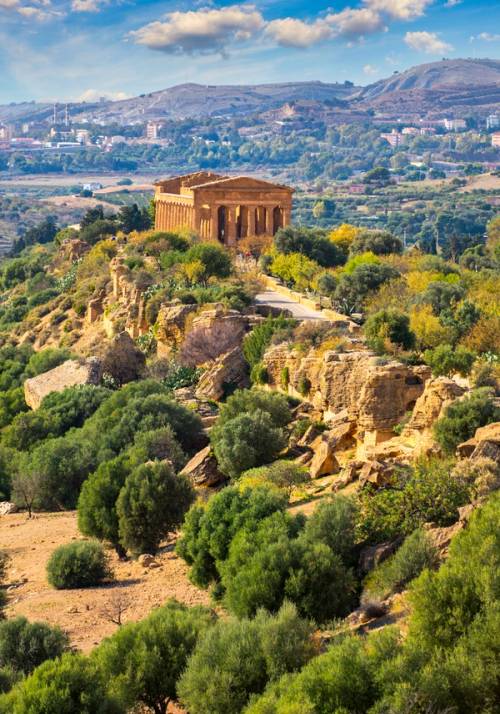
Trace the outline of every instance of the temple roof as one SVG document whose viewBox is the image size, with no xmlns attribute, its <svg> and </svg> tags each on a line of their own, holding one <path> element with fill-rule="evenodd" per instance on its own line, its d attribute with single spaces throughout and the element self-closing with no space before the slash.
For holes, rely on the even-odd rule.
<svg viewBox="0 0 500 714">
<path fill-rule="evenodd" d="M 201 171 L 185 175 L 178 176 L 156 182 L 155 186 L 163 186 L 168 185 L 172 187 L 176 185 L 180 188 L 189 188 L 192 190 L 203 188 L 219 188 L 262 189 L 280 189 L 288 192 L 292 192 L 293 188 L 283 185 L 274 183 L 253 177 L 243 176 L 224 176 L 210 172 L 205 172 Z"/>
</svg>

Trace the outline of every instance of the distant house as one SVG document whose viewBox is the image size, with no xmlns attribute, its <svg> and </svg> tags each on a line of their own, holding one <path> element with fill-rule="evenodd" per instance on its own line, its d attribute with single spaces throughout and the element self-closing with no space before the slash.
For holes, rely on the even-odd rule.
<svg viewBox="0 0 500 714">
<path fill-rule="evenodd" d="M 103 188 L 102 184 L 98 182 L 91 182 L 89 183 L 83 184 L 83 190 L 88 191 L 94 191 L 99 190 Z"/>
<path fill-rule="evenodd" d="M 444 126 L 447 131 L 454 131 L 454 132 L 466 130 L 467 126 L 465 119 L 444 119 L 443 122 Z"/>
<path fill-rule="evenodd" d="M 500 148 L 500 132 L 494 132 L 491 136 L 491 143 L 493 147 Z"/>
</svg>

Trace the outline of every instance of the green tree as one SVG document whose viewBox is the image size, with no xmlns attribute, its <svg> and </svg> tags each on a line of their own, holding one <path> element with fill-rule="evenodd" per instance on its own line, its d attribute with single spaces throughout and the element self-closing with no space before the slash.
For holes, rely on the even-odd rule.
<svg viewBox="0 0 500 714">
<path fill-rule="evenodd" d="M 206 587 L 219 577 L 219 566 L 227 557 L 230 544 L 237 532 L 243 528 L 254 529 L 261 520 L 278 511 L 284 511 L 287 505 L 287 499 L 284 494 L 280 494 L 263 486 L 252 488 L 240 489 L 236 486 L 229 486 L 213 496 L 205 506 L 193 505 L 186 516 L 182 531 L 182 535 L 176 546 L 177 553 L 191 566 L 190 575 L 191 580 L 202 587 Z"/>
<path fill-rule="evenodd" d="M 334 299 L 340 310 L 348 314 L 362 309 L 365 300 L 370 292 L 377 290 L 382 284 L 399 276 L 399 272 L 390 266 L 385 264 L 361 264 L 355 268 L 351 274 L 342 274 L 339 281 L 335 292 Z"/>
<path fill-rule="evenodd" d="M 282 316 L 275 318 L 269 317 L 254 328 L 244 339 L 243 344 L 243 351 L 245 358 L 250 366 L 253 367 L 261 361 L 265 351 L 271 342 L 273 335 L 279 331 L 288 329 L 296 326 L 296 321 Z"/>
<path fill-rule="evenodd" d="M 291 420 L 291 414 L 286 397 L 280 393 L 274 392 L 268 392 L 261 389 L 253 389 L 249 390 L 236 390 L 226 401 L 221 407 L 218 423 L 223 424 L 237 417 L 243 413 L 253 413 L 258 410 L 267 413 L 270 417 L 274 426 L 280 427 L 286 426 Z"/>
<path fill-rule="evenodd" d="M 364 331 L 367 338 L 368 345 L 377 352 L 385 352 L 387 348 L 387 341 L 392 345 L 405 349 L 411 349 L 415 343 L 415 334 L 410 330 L 409 323 L 409 315 L 393 309 L 386 310 L 381 310 L 369 316 L 364 326 Z"/>
<path fill-rule="evenodd" d="M 60 659 L 47 661 L 40 666 L 27 678 L 23 680 L 8 694 L 0 697 L 0 713 L 5 714 L 66 714 L 125 714 L 125 710 L 107 694 L 105 684 L 93 665 L 83 655 L 71 654 L 64 654 Z"/>
<path fill-rule="evenodd" d="M 399 254 L 403 253 L 403 245 L 402 240 L 387 231 L 377 230 L 361 230 L 354 239 L 350 248 L 350 255 L 362 254 L 370 252 L 376 255 Z"/>
<path fill-rule="evenodd" d="M 285 673 L 299 669 L 312 655 L 314 650 L 311 644 L 311 626 L 301 619 L 293 606 L 287 604 L 273 617 L 261 611 L 254 620 L 222 620 L 205 632 L 198 643 L 178 686 L 180 698 L 192 714 L 238 714 L 248 702 L 250 695 L 262 692 L 267 683 Z"/>
<path fill-rule="evenodd" d="M 131 623 L 122 627 L 111 637 L 105 640 L 92 654 L 92 659 L 108 685 L 108 691 L 128 708 L 140 703 L 151 709 L 157 714 L 165 714 L 169 703 L 177 698 L 177 682 L 182 674 L 200 636 L 211 625 L 212 617 L 209 611 L 201 607 L 189 607 L 172 600 L 138 623 Z"/>
<path fill-rule="evenodd" d="M 431 368 L 434 376 L 450 376 L 457 372 L 464 377 L 470 374 L 476 357 L 475 353 L 461 346 L 455 347 L 446 344 L 437 346 L 434 350 L 426 350 L 424 353 L 424 360 Z"/>
<path fill-rule="evenodd" d="M 220 470 L 229 477 L 235 478 L 245 471 L 256 466 L 272 461 L 285 446 L 286 440 L 284 431 L 280 428 L 275 426 L 269 414 L 257 408 L 254 412 L 250 413 L 245 412 L 236 417 L 214 427 L 210 435 L 212 445 Z"/>
<path fill-rule="evenodd" d="M 116 504 L 120 541 L 123 547 L 135 554 L 146 553 L 155 553 L 161 541 L 171 532 L 178 528 L 194 498 L 193 490 L 187 478 L 180 475 L 175 475 L 171 467 L 166 462 L 140 465 L 127 477 Z"/>
<path fill-rule="evenodd" d="M 213 243 L 198 243 L 189 248 L 185 255 L 185 261 L 188 263 L 195 261 L 200 261 L 204 267 L 204 282 L 210 277 L 221 278 L 226 278 L 231 274 L 232 268 L 231 260 L 229 254 L 223 247 Z"/>
<path fill-rule="evenodd" d="M 26 618 L 20 616 L 0 623 L 0 667 L 10 667 L 15 671 L 27 675 L 43 662 L 48 659 L 54 659 L 60 656 L 69 649 L 69 638 L 60 628 L 51 626 L 45 623 L 39 622 L 30 623 Z"/>
</svg>

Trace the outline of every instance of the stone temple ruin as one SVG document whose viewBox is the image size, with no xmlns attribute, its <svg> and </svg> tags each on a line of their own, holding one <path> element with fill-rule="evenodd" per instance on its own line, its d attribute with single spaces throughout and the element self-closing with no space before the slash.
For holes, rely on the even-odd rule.
<svg viewBox="0 0 500 714">
<path fill-rule="evenodd" d="M 156 230 L 169 231 L 187 227 L 196 231 L 203 240 L 216 240 L 227 246 L 234 246 L 239 239 L 256 235 L 274 235 L 278 229 L 290 224 L 293 188 L 254 178 L 241 176 L 230 177 L 208 172 L 197 172 L 156 182 L 155 203 L 156 213 L 155 226 Z"/>
</svg>

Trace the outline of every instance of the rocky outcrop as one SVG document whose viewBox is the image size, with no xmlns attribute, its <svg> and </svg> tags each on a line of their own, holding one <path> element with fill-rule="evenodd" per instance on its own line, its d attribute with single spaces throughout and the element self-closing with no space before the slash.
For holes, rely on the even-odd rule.
<svg viewBox="0 0 500 714">
<path fill-rule="evenodd" d="M 500 463 L 500 422 L 494 422 L 476 430 L 474 437 L 465 442 L 461 443 L 457 448 L 457 455 L 462 458 L 469 457 L 473 459 L 483 458 L 487 458 L 497 463 Z"/>
<path fill-rule="evenodd" d="M 218 469 L 217 462 L 210 445 L 208 445 L 192 457 L 183 469 L 182 474 L 186 476 L 192 482 L 194 486 L 213 486 L 223 482 L 225 478 Z"/>
<path fill-rule="evenodd" d="M 229 387 L 234 388 L 234 387 L 243 388 L 248 386 L 248 368 L 242 352 L 238 345 L 231 350 L 214 361 L 203 373 L 198 383 L 195 394 L 198 399 L 203 399 L 217 401 L 221 400 L 227 392 Z"/>
<path fill-rule="evenodd" d="M 90 245 L 86 242 L 77 238 L 63 240 L 61 244 L 60 249 L 65 258 L 73 262 L 83 257 L 90 249 Z"/>
<path fill-rule="evenodd" d="M 418 454 L 430 454 L 436 447 L 432 434 L 432 429 L 435 422 L 441 416 L 448 405 L 463 395 L 466 390 L 451 379 L 443 377 L 429 379 L 421 396 L 417 400 L 411 418 L 402 431 L 402 438 L 410 440 Z"/>
<path fill-rule="evenodd" d="M 172 353 L 179 349 L 185 338 L 186 319 L 200 308 L 195 304 L 183 304 L 176 301 L 163 305 L 160 309 L 157 319 L 156 326 L 157 353 L 159 357 L 169 357 Z"/>
<path fill-rule="evenodd" d="M 17 512 L 18 511 L 18 507 L 15 503 L 7 501 L 3 501 L 1 502 L 0 503 L 0 516 L 12 514 Z"/>
<path fill-rule="evenodd" d="M 84 361 L 69 360 L 57 367 L 33 378 L 26 380 L 24 384 L 24 394 L 26 403 L 33 409 L 37 409 L 40 405 L 45 396 L 53 392 L 59 392 L 69 387 L 87 384 L 98 384 L 101 377 L 101 362 L 95 358 L 90 358 Z"/>
<path fill-rule="evenodd" d="M 282 376 L 285 372 L 288 377 L 288 392 L 311 402 L 322 414 L 325 421 L 333 420 L 340 412 L 345 411 L 347 420 L 355 423 L 356 439 L 365 446 L 373 446 L 392 437 L 393 428 L 414 405 L 423 392 L 425 382 L 431 375 L 427 366 L 408 366 L 394 360 L 383 362 L 368 351 L 357 351 L 342 353 L 327 351 L 323 353 L 312 350 L 305 356 L 296 350 L 291 350 L 289 344 L 282 344 L 267 350 L 263 360 L 267 371 L 270 387 L 280 390 L 282 383 Z M 304 397 L 304 384 L 309 388 Z"/>
</svg>

